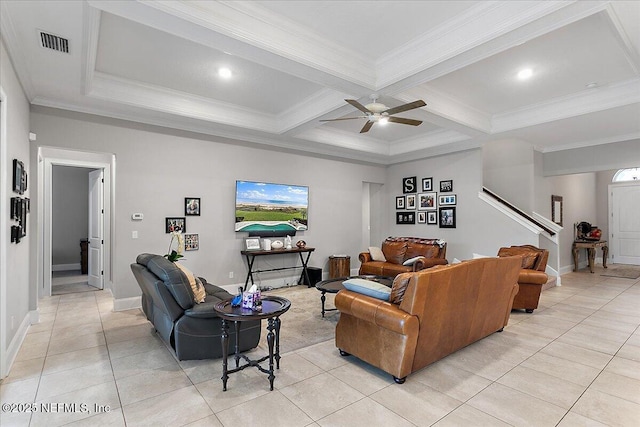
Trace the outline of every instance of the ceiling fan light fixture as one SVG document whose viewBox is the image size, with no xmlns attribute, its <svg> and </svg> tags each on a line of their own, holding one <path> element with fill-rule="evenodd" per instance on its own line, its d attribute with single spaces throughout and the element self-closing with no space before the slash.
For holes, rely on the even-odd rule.
<svg viewBox="0 0 640 427">
<path fill-rule="evenodd" d="M 388 124 L 389 122 L 389 118 L 388 116 L 384 116 L 379 118 L 378 123 L 383 126 Z"/>
</svg>

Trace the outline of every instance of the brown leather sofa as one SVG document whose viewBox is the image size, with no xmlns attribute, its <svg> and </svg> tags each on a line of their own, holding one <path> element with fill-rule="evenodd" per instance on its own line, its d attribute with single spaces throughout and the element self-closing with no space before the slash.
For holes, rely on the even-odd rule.
<svg viewBox="0 0 640 427">
<path fill-rule="evenodd" d="M 398 274 L 413 271 L 417 271 L 437 265 L 444 265 L 448 263 L 446 259 L 446 242 L 436 239 L 429 239 L 410 237 L 388 237 L 382 244 L 381 249 L 387 261 L 374 261 L 369 251 L 358 254 L 361 265 L 359 271 L 359 275 L 377 275 L 381 276 L 394 277 Z M 403 265 L 404 262 L 415 257 L 421 257 L 411 265 Z"/>
<path fill-rule="evenodd" d="M 391 292 L 391 301 L 397 301 L 404 284 L 406 288 L 399 304 L 385 301 L 346 290 L 336 293 L 335 304 L 341 315 L 336 327 L 335 343 L 343 357 L 350 354 L 392 375 L 397 383 L 402 384 L 408 375 L 468 345 L 504 328 L 508 322 L 514 298 L 518 291 L 517 280 L 521 265 L 521 257 L 477 259 L 446 266 L 438 266 L 417 272 L 402 274 L 396 277 Z"/>
<path fill-rule="evenodd" d="M 514 300 L 513 309 L 525 309 L 527 313 L 532 313 L 534 309 L 538 308 L 539 298 L 544 284 L 546 284 L 548 277 L 545 271 L 548 259 L 549 253 L 547 249 L 541 249 L 531 245 L 520 245 L 522 246 L 501 247 L 498 253 L 498 257 L 518 256 L 522 257 L 522 268 L 519 275 L 518 282 L 520 289 Z"/>
</svg>

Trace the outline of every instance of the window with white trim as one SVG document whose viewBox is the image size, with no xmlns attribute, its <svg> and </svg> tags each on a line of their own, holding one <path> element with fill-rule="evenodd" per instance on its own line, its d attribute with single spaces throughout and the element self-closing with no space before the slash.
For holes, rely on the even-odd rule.
<svg viewBox="0 0 640 427">
<path fill-rule="evenodd" d="M 640 168 L 629 168 L 627 169 L 622 169 L 617 171 L 613 177 L 612 182 L 640 181 Z"/>
</svg>

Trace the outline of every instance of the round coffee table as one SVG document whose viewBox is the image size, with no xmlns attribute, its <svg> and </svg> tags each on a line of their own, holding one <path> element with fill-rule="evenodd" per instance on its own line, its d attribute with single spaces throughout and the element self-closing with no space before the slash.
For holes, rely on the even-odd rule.
<svg viewBox="0 0 640 427">
<path fill-rule="evenodd" d="M 336 308 L 325 309 L 326 293 L 336 293 L 345 288 L 342 283 L 348 279 L 357 278 L 374 281 L 385 285 L 391 287 L 394 279 L 393 277 L 389 277 L 370 275 L 361 275 L 359 276 L 352 276 L 330 279 L 319 282 L 315 285 L 318 290 L 321 291 L 321 295 L 322 317 L 325 317 L 325 312 L 330 311 L 335 311 Z"/>
<path fill-rule="evenodd" d="M 232 307 L 230 299 L 216 303 L 214 309 L 222 321 L 222 334 L 221 338 L 222 346 L 223 375 L 222 376 L 224 392 L 227 388 L 228 375 L 242 370 L 249 366 L 255 367 L 262 372 L 268 374 L 270 385 L 270 390 L 273 390 L 274 374 L 274 358 L 276 362 L 276 369 L 279 369 L 279 335 L 281 323 L 279 316 L 288 311 L 291 305 L 290 301 L 284 298 L 276 296 L 262 296 L 260 310 L 254 310 L 240 306 Z M 252 360 L 239 352 L 239 336 L 240 332 L 239 323 L 244 321 L 268 319 L 267 333 L 267 340 L 269 351 L 268 355 L 256 360 Z M 235 325 L 235 369 L 228 370 L 227 362 L 229 338 L 228 321 L 233 321 Z M 260 363 L 269 359 L 269 370 L 262 368 Z M 247 363 L 239 366 L 240 359 L 244 359 Z"/>
</svg>

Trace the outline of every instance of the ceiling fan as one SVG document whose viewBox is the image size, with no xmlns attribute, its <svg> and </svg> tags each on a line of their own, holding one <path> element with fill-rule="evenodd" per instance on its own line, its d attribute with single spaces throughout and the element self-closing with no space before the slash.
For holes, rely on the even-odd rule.
<svg viewBox="0 0 640 427">
<path fill-rule="evenodd" d="M 364 113 L 366 115 L 355 117 L 348 117 L 324 120 L 319 121 L 324 122 L 357 119 L 366 118 L 367 121 L 359 133 L 368 132 L 374 123 L 384 123 L 389 122 L 417 126 L 421 124 L 422 120 L 417 120 L 397 117 L 393 117 L 393 114 L 426 106 L 425 102 L 420 100 L 405 104 L 396 107 L 390 108 L 383 104 L 377 102 L 378 95 L 374 94 L 370 96 L 372 102 L 364 106 L 356 100 L 348 99 L 344 100 Z"/>
</svg>

